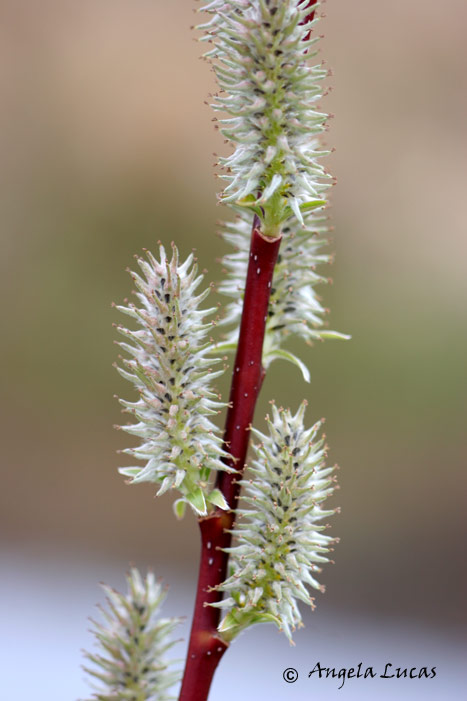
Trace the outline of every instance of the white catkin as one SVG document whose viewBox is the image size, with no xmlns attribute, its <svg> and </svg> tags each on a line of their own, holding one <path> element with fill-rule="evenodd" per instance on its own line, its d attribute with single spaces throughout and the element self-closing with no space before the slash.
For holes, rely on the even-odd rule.
<svg viewBox="0 0 467 701">
<path fill-rule="evenodd" d="M 272 419 L 268 419 L 269 436 L 254 431 L 261 441 L 255 445 L 256 457 L 249 472 L 249 478 L 242 481 L 247 508 L 238 511 L 240 518 L 233 531 L 236 544 L 225 551 L 230 552 L 231 576 L 219 587 L 229 595 L 217 606 L 229 609 L 219 629 L 229 636 L 258 621 L 273 621 L 291 639 L 292 633 L 302 622 L 297 600 L 313 606 L 313 601 L 307 587 L 325 591 L 315 578 L 322 563 L 328 562 L 328 553 L 337 540 L 323 533 L 326 527 L 321 521 L 337 511 L 323 509 L 322 504 L 335 490 L 334 467 L 325 467 L 326 448 L 323 438 L 318 437 L 321 421 L 309 429 L 304 429 L 303 418 L 307 402 L 303 402 L 295 415 L 273 406 Z"/>
<path fill-rule="evenodd" d="M 296 335 L 308 341 L 321 338 L 321 330 L 324 325 L 323 317 L 326 311 L 321 304 L 316 292 L 316 286 L 329 281 L 316 271 L 317 266 L 330 262 L 331 256 L 321 251 L 326 242 L 323 236 L 327 233 L 326 218 L 322 216 L 310 215 L 306 219 L 306 228 L 299 226 L 296 220 L 289 220 L 283 230 L 283 241 L 275 268 L 272 284 L 269 314 L 266 326 L 265 348 L 279 348 L 287 336 Z M 250 212 L 240 211 L 234 221 L 224 223 L 221 232 L 223 239 L 235 248 L 235 252 L 226 254 L 223 258 L 222 262 L 226 270 L 226 275 L 219 285 L 219 292 L 234 299 L 227 305 L 222 324 L 237 327 L 241 316 L 245 281 L 245 272 L 248 261 L 250 237 L 253 217 Z M 233 331 L 229 339 L 234 341 L 236 332 Z"/>
<path fill-rule="evenodd" d="M 99 682 L 92 697 L 94 701 L 139 701 L 143 698 L 147 701 L 171 701 L 176 698 L 168 691 L 180 678 L 180 673 L 169 668 L 174 664 L 166 660 L 165 653 L 173 645 L 172 634 L 181 619 L 171 618 L 160 619 L 159 609 L 166 595 L 161 585 L 150 571 L 144 579 L 136 568 L 132 568 L 127 577 L 128 593 L 124 595 L 103 584 L 107 599 L 106 606 L 101 608 L 104 623 L 92 621 L 94 634 L 100 649 L 99 653 L 85 652 L 85 657 L 93 666 L 83 668 L 91 677 Z"/>
<path fill-rule="evenodd" d="M 324 130 L 327 117 L 318 107 L 323 94 L 322 82 L 328 73 L 321 63 L 313 62 L 316 56 L 315 45 L 319 38 L 314 35 L 314 29 L 319 19 L 318 15 L 310 22 L 306 20 L 310 10 L 308 3 L 299 0 L 216 0 L 200 8 L 210 15 L 209 21 L 199 27 L 213 47 L 206 55 L 213 65 L 220 91 L 212 105 L 215 110 L 229 115 L 219 120 L 221 132 L 234 146 L 234 153 L 218 161 L 225 171 L 221 177 L 228 182 L 220 198 L 227 203 L 245 202 L 245 198 L 251 198 L 264 206 L 273 196 L 280 195 L 289 206 L 289 215 L 293 213 L 302 224 L 302 209 L 306 204 L 323 198 L 326 190 L 331 184 L 331 178 L 319 161 L 327 152 L 321 150 L 319 138 Z"/>
<path fill-rule="evenodd" d="M 138 304 L 117 307 L 137 323 L 137 330 L 129 330 L 122 326 L 116 328 L 126 338 L 120 345 L 130 358 L 123 359 L 119 372 L 134 385 L 139 395 L 137 402 L 120 401 L 127 412 L 134 416 L 136 422 L 122 427 L 126 432 L 139 437 L 139 446 L 122 451 L 143 462 L 143 466 L 121 468 L 120 472 L 131 479 L 132 483 L 147 481 L 159 484 L 158 495 L 176 487 L 181 493 L 181 510 L 176 513 L 182 516 L 184 503 L 188 503 L 198 515 L 206 515 L 209 501 L 223 508 L 228 507 L 217 490 L 211 491 L 208 485 L 209 472 L 228 469 L 222 459 L 226 456 L 219 431 L 211 419 L 223 405 L 212 387 L 212 381 L 223 372 L 210 370 L 218 360 L 208 357 L 210 324 L 204 323 L 204 318 L 216 310 L 199 308 L 209 291 L 195 293 L 202 280 L 191 256 L 180 266 L 175 245 L 170 262 L 162 245 L 158 262 L 151 253 L 147 253 L 148 260 L 138 259 L 143 276 L 132 273 Z"/>
</svg>

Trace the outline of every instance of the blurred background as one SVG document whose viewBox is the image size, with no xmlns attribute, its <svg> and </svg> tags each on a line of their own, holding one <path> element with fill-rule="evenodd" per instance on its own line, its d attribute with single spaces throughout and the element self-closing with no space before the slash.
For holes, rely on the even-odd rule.
<svg viewBox="0 0 467 701">
<path fill-rule="evenodd" d="M 130 280 L 125 270 L 136 252 L 175 240 L 185 256 L 194 246 L 210 281 L 219 279 L 223 244 L 215 235 L 217 218 L 225 215 L 217 205 L 212 152 L 227 152 L 211 123 L 212 113 L 203 102 L 215 87 L 192 31 L 194 0 L 40 0 L 0 0 L 0 151 L 2 344 L 0 409 L 2 433 L 0 516 L 0 662 L 3 698 L 13 701 L 72 701 L 89 693 L 81 669 L 81 647 L 93 647 L 87 621 L 101 595 L 97 582 L 103 580 L 121 589 L 129 562 L 152 567 L 171 587 L 166 610 L 191 617 L 198 556 L 198 533 L 191 515 L 179 524 L 172 516 L 169 496 L 155 501 L 152 485 L 128 487 L 116 471 L 121 462 L 115 452 L 129 441 L 111 427 L 122 420 L 114 393 L 128 397 L 131 391 L 111 366 L 117 355 L 111 323 L 119 320 L 111 306 L 130 293 Z M 245 633 L 221 662 L 211 699 L 255 698 L 258 691 L 271 699 L 344 698 L 454 699 L 461 697 L 461 661 L 465 655 L 465 538 L 467 339 L 466 317 L 467 55 L 465 40 L 467 6 L 464 0 L 394 0 L 389 4 L 363 0 L 331 0 L 326 6 L 322 52 L 335 74 L 325 108 L 334 114 L 328 141 L 338 149 L 327 164 L 339 181 L 333 193 L 334 241 L 333 286 L 322 290 L 332 328 L 353 334 L 350 342 L 329 341 L 311 349 L 295 346 L 311 367 L 312 382 L 306 386 L 293 366 L 272 366 L 256 414 L 260 426 L 271 397 L 293 409 L 306 395 L 310 422 L 324 415 L 331 459 L 342 466 L 335 503 L 343 508 L 331 531 L 342 539 L 321 579 L 328 588 L 293 648 L 270 626 Z M 336 680 L 305 679 L 317 660 L 326 666 L 438 666 L 436 680 L 349 680 L 339 692 Z M 282 682 L 282 668 L 297 668 L 301 679 L 293 686 Z M 229 376 L 220 387 L 226 397 Z"/>
</svg>

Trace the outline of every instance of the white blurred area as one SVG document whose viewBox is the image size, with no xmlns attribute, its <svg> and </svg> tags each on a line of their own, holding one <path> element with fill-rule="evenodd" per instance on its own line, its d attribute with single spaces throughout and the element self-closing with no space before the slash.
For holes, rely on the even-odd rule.
<svg viewBox="0 0 467 701">
<path fill-rule="evenodd" d="M 321 599 L 315 612 L 306 618 L 306 627 L 296 634 L 294 647 L 272 626 L 257 626 L 244 634 L 232 644 L 220 664 L 211 690 L 210 701 L 233 701 L 265 698 L 272 701 L 319 699 L 324 700 L 345 699 L 363 701 L 376 699 L 406 701 L 435 701 L 460 699 L 464 681 L 467 641 L 448 629 L 421 626 L 401 618 L 368 617 L 330 610 Z M 94 641 L 88 630 L 87 617 L 100 617 L 94 605 L 103 599 L 96 583 L 96 577 L 120 590 L 124 589 L 124 565 L 85 560 L 77 553 L 39 560 L 33 554 L 3 552 L 2 557 L 2 576 L 0 580 L 1 660 L 1 699 L 6 701 L 74 701 L 90 697 L 90 688 L 80 667 L 83 661 L 81 649 L 93 649 Z M 362 670 L 371 665 L 378 674 L 383 672 L 386 663 L 391 662 L 394 667 L 437 667 L 435 679 L 347 679 L 341 689 L 339 679 L 318 679 L 316 674 L 309 680 L 308 673 L 319 660 L 322 667 L 351 668 L 363 661 Z M 178 631 L 183 640 L 172 649 L 172 658 L 184 657 L 193 593 L 181 571 L 170 571 L 170 563 L 160 563 L 160 571 L 170 588 L 161 615 L 188 615 L 187 621 Z M 282 679 L 282 672 L 289 667 L 295 668 L 300 676 L 296 683 L 288 684 Z"/>
</svg>

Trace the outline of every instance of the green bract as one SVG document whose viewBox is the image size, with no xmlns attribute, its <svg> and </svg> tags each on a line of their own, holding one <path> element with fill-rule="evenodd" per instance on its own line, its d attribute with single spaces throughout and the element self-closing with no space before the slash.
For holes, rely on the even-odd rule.
<svg viewBox="0 0 467 701">
<path fill-rule="evenodd" d="M 117 308 L 134 319 L 138 330 L 129 330 L 121 326 L 116 327 L 126 340 L 119 344 L 131 358 L 122 360 L 124 368 L 118 368 L 122 376 L 133 383 L 140 396 L 136 402 L 120 401 L 126 411 L 134 416 L 137 422 L 123 427 L 125 431 L 140 438 L 140 445 L 122 451 L 143 462 L 144 466 L 120 468 L 120 472 L 130 478 L 132 483 L 147 481 L 159 483 L 158 495 L 176 487 L 182 494 L 181 500 L 175 506 L 176 515 L 180 517 L 187 502 L 198 515 L 206 515 L 209 502 L 221 508 L 228 508 L 218 490 L 211 490 L 208 480 L 212 470 L 230 470 L 221 459 L 226 456 L 218 430 L 210 419 L 223 405 L 212 388 L 212 381 L 223 371 L 211 372 L 211 366 L 219 361 L 206 357 L 209 349 L 208 333 L 212 325 L 204 322 L 204 318 L 216 309 L 198 309 L 210 290 L 197 295 L 196 291 L 203 277 L 198 275 L 191 254 L 184 264 L 179 265 L 178 252 L 174 245 L 172 259 L 168 261 L 164 248 L 160 246 L 160 263 L 151 253 L 147 254 L 148 261 L 137 259 L 144 277 L 132 273 L 139 305 L 130 304 Z"/>
</svg>

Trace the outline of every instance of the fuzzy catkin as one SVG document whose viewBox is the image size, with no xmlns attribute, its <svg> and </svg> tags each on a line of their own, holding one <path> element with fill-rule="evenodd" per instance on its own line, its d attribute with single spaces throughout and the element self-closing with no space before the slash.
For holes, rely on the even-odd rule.
<svg viewBox="0 0 467 701">
<path fill-rule="evenodd" d="M 167 692 L 180 678 L 179 673 L 168 668 L 172 665 L 165 660 L 165 653 L 173 644 L 171 637 L 173 631 L 181 620 L 173 618 L 159 619 L 159 609 L 166 595 L 160 583 L 156 581 L 153 573 L 149 572 L 144 579 L 136 568 L 132 568 L 127 577 L 128 592 L 125 596 L 106 585 L 102 585 L 107 597 L 106 607 L 100 607 L 105 620 L 103 624 L 92 621 L 94 634 L 99 644 L 102 654 L 85 653 L 85 657 L 93 666 L 84 670 L 100 683 L 93 696 L 94 701 L 170 701 L 176 698 Z"/>
<path fill-rule="evenodd" d="M 230 609 L 219 628 L 228 636 L 236 634 L 249 625 L 261 621 L 272 621 L 291 639 L 292 633 L 302 622 L 297 600 L 313 606 L 313 600 L 307 587 L 325 591 L 314 576 L 321 571 L 320 565 L 328 561 L 327 555 L 336 539 L 325 534 L 322 520 L 334 514 L 337 509 L 323 510 L 322 504 L 335 490 L 334 467 L 325 467 L 326 449 L 323 438 L 318 437 L 321 421 L 308 430 L 304 428 L 303 420 L 306 404 L 305 400 L 294 416 L 287 410 L 272 408 L 272 419 L 268 417 L 269 436 L 254 431 L 261 441 L 255 445 L 256 458 L 250 469 L 250 478 L 242 481 L 247 508 L 236 512 L 241 516 L 233 532 L 237 544 L 228 549 L 233 574 L 219 587 L 230 595 L 217 606 Z"/>
<path fill-rule="evenodd" d="M 320 38 L 309 34 L 319 20 L 318 16 L 309 22 L 309 3 L 301 0 L 215 0 L 200 8 L 211 15 L 211 19 L 200 27 L 213 47 L 205 56 L 212 61 L 220 91 L 212 105 L 215 110 L 229 115 L 220 119 L 221 132 L 234 146 L 234 153 L 218 160 L 225 172 L 221 177 L 228 182 L 221 195 L 222 202 L 247 204 L 255 202 L 277 208 L 276 219 L 282 220 L 293 213 L 302 224 L 304 211 L 323 199 L 325 190 L 333 183 L 319 160 L 328 153 L 321 150 L 318 137 L 324 132 L 327 115 L 317 107 L 323 95 L 321 83 L 328 73 L 321 63 L 311 65 L 316 52 L 311 50 Z"/>
<path fill-rule="evenodd" d="M 322 250 L 327 243 L 328 222 L 326 216 L 315 213 L 304 214 L 305 227 L 300 226 L 296 219 L 288 219 L 283 228 L 283 241 L 274 271 L 263 349 L 263 365 L 267 369 L 272 361 L 279 358 L 287 360 L 297 365 L 306 381 L 310 381 L 310 373 L 305 364 L 285 347 L 288 340 L 295 336 L 310 344 L 317 340 L 332 338 L 348 339 L 350 336 L 329 329 L 325 320 L 326 310 L 322 305 L 317 292 L 317 286 L 328 283 L 329 279 L 317 272 L 317 268 L 331 262 L 331 256 Z M 248 263 L 250 237 L 253 218 L 250 212 L 240 209 L 235 220 L 223 223 L 221 231 L 222 238 L 236 249 L 222 258 L 225 275 L 219 285 L 219 292 L 234 300 L 227 304 L 221 324 L 234 328 L 226 334 L 226 341 L 218 347 L 229 351 L 234 350 L 238 339 L 238 330 L 242 311 L 245 282 L 245 270 Z"/>
<path fill-rule="evenodd" d="M 302 228 L 295 220 L 289 220 L 283 230 L 284 239 L 274 272 L 266 331 L 265 345 L 267 349 L 280 347 L 285 336 L 297 335 L 308 341 L 322 338 L 325 311 L 315 290 L 318 285 L 327 283 L 328 279 L 316 271 L 317 266 L 330 262 L 331 256 L 322 250 L 327 241 L 322 237 L 326 232 L 326 217 L 309 216 L 305 217 L 306 227 Z M 253 218 L 249 212 L 239 211 L 235 220 L 223 224 L 221 234 L 224 240 L 234 247 L 235 251 L 224 256 L 222 262 L 226 269 L 226 275 L 219 285 L 219 292 L 235 299 L 227 305 L 223 324 L 237 326 L 241 317 L 246 267 L 248 263 L 249 243 Z"/>
<path fill-rule="evenodd" d="M 212 382 L 222 371 L 213 372 L 210 367 L 219 361 L 207 356 L 210 346 L 208 334 L 212 326 L 203 320 L 216 309 L 199 309 L 210 290 L 195 294 L 204 276 L 197 276 L 197 266 L 193 264 L 193 255 L 180 265 L 177 250 L 174 245 L 171 261 L 167 258 L 165 250 L 161 245 L 159 262 L 151 253 L 147 253 L 148 260 L 138 259 L 143 276 L 132 273 L 139 305 L 130 304 L 117 308 L 131 317 L 137 324 L 137 330 L 129 330 L 120 325 L 116 328 L 126 338 L 120 345 L 130 358 L 122 359 L 123 367 L 118 368 L 120 374 L 134 385 L 139 394 L 137 402 L 120 401 L 126 411 L 135 417 L 138 422 L 121 427 L 127 432 L 138 437 L 140 445 L 122 451 L 145 463 L 144 466 L 120 468 L 120 472 L 134 483 L 146 481 L 159 483 L 158 495 L 176 487 L 182 495 L 176 506 L 177 515 L 182 515 L 184 506 L 187 502 L 198 515 L 206 515 L 208 502 L 223 508 L 227 506 L 220 492 L 209 487 L 209 472 L 229 469 L 221 459 L 226 456 L 218 430 L 210 418 L 223 406 L 212 387 Z"/>
</svg>

